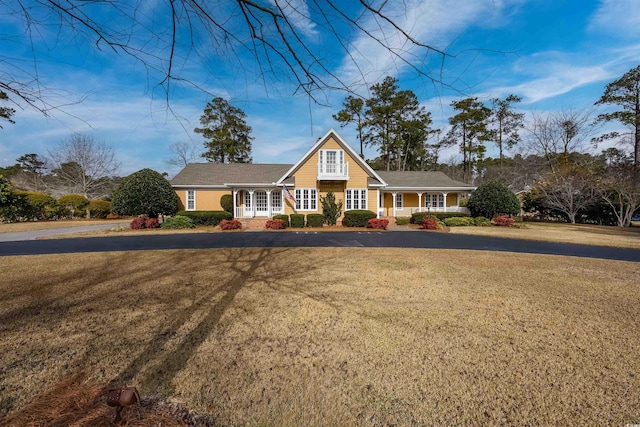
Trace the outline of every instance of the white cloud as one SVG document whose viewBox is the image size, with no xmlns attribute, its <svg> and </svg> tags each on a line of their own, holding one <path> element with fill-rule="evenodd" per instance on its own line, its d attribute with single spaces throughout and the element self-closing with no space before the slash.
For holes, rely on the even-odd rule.
<svg viewBox="0 0 640 427">
<path fill-rule="evenodd" d="M 394 4 L 385 4 L 383 12 L 392 18 L 397 25 L 406 30 L 415 39 L 427 43 L 437 49 L 446 51 L 456 36 L 472 25 L 481 25 L 487 27 L 493 27 L 507 24 L 505 15 L 511 7 L 522 3 L 525 0 L 459 0 L 454 3 L 431 0 L 408 0 Z M 372 35 L 360 33 L 351 45 L 350 51 L 344 59 L 338 74 L 342 81 L 352 86 L 363 84 L 363 77 L 368 82 L 379 81 L 386 75 L 397 75 L 403 69 L 409 66 L 406 61 L 418 67 L 428 67 L 429 58 L 424 58 L 424 48 L 418 47 L 408 41 L 402 34 L 380 19 L 370 18 L 361 25 Z M 391 52 L 374 39 L 378 38 L 388 45 Z M 426 73 L 430 70 L 423 68 Z"/>
<path fill-rule="evenodd" d="M 640 33 L 640 5 L 638 0 L 601 0 L 600 5 L 592 17 L 588 27 L 589 31 L 604 32 L 624 36 L 630 38 L 636 38 Z"/>
<path fill-rule="evenodd" d="M 306 0 L 269 0 L 270 3 L 280 9 L 287 19 L 294 27 L 305 35 L 311 37 L 315 37 L 319 34 L 316 29 L 316 24 L 311 20 L 308 6 Z"/>
</svg>

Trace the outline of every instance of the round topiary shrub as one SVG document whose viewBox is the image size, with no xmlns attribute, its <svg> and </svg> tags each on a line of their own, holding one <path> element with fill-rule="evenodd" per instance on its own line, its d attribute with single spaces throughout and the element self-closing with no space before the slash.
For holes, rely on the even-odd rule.
<svg viewBox="0 0 640 427">
<path fill-rule="evenodd" d="M 230 194 L 225 194 L 221 196 L 220 200 L 220 204 L 223 210 L 232 214 L 234 213 L 233 210 L 233 196 Z"/>
<path fill-rule="evenodd" d="M 161 214 L 164 215 L 174 215 L 178 210 L 179 199 L 171 185 L 161 174 L 150 169 L 143 169 L 125 178 L 113 195 L 111 207 L 112 212 L 119 215 L 138 215 L 145 214 L 151 217 L 156 217 Z"/>
<path fill-rule="evenodd" d="M 101 200 L 93 200 L 89 202 L 89 210 L 91 218 L 106 218 L 110 212 L 111 208 L 111 204 L 109 201 Z"/>
<path fill-rule="evenodd" d="M 511 215 L 520 213 L 520 203 L 516 195 L 507 187 L 503 184 L 494 181 L 479 186 L 471 195 L 468 203 L 468 207 L 473 217 L 481 216 L 492 218 L 498 215 Z"/>
</svg>

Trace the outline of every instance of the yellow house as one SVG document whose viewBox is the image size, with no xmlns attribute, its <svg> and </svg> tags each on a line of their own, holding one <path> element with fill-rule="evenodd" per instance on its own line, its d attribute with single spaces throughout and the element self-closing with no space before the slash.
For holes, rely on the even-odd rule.
<svg viewBox="0 0 640 427">
<path fill-rule="evenodd" d="M 466 208 L 460 206 L 460 201 L 476 188 L 451 179 L 441 172 L 427 172 L 421 171 L 399 172 L 374 171 L 333 129 L 322 137 L 294 164 L 231 164 L 197 163 L 188 165 L 170 181 L 185 209 L 189 211 L 221 210 L 220 197 L 228 193 L 233 196 L 234 218 L 270 218 L 277 214 L 310 213 L 322 213 L 321 200 L 330 190 L 334 192 L 336 200 L 343 202 L 343 211 L 363 209 L 373 211 L 380 217 L 403 217 L 419 211 L 441 211 L 466 212 Z"/>
</svg>

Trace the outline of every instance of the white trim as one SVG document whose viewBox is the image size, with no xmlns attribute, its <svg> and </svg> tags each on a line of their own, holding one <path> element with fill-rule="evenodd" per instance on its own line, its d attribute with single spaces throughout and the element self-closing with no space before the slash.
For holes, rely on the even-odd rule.
<svg viewBox="0 0 640 427">
<path fill-rule="evenodd" d="M 345 200 L 344 209 L 345 211 L 352 210 L 368 210 L 368 189 L 364 188 L 346 188 L 345 191 Z M 354 200 L 358 200 L 358 207 L 354 207 Z M 357 194 L 356 198 L 352 197 Z M 364 199 L 362 196 L 364 193 Z"/>
<path fill-rule="evenodd" d="M 185 210 L 188 211 L 195 211 L 196 209 L 196 190 L 186 190 L 185 195 L 185 199 L 186 203 Z M 190 202 L 189 193 L 192 193 L 193 198 L 192 203 L 193 201 L 193 206 L 194 207 L 190 208 L 189 207 Z"/>
<path fill-rule="evenodd" d="M 296 188 L 294 191 L 294 196 L 296 200 L 296 203 L 294 207 L 294 211 L 305 211 L 314 212 L 318 211 L 318 189 L 314 188 Z M 304 208 L 305 195 L 305 191 L 308 191 L 306 201 L 307 199 L 309 208 Z M 312 208 L 312 201 L 314 202 L 316 208 Z"/>
<path fill-rule="evenodd" d="M 318 139 L 316 143 L 277 181 L 278 186 L 292 174 L 315 153 L 321 145 L 325 143 L 330 136 L 333 135 L 335 139 L 342 148 L 349 153 L 352 158 L 371 176 L 375 178 L 384 185 L 386 185 L 386 183 L 360 156 L 332 127 L 323 137 Z"/>
<path fill-rule="evenodd" d="M 424 192 L 433 191 L 446 191 L 450 192 L 459 191 L 472 191 L 476 189 L 476 187 L 400 187 L 396 186 L 392 187 L 390 186 L 384 188 L 384 190 L 393 191 L 420 191 Z"/>
<path fill-rule="evenodd" d="M 395 203 L 397 211 L 398 210 L 403 210 L 404 208 L 404 199 L 403 194 L 405 193 L 399 192 L 398 192 L 396 196 L 396 203 Z M 398 197 L 399 195 L 399 199 Z"/>
<path fill-rule="evenodd" d="M 377 208 L 376 210 L 377 218 L 380 218 L 381 214 L 380 216 L 381 211 L 380 196 L 381 194 L 379 189 L 376 190 Z"/>
<path fill-rule="evenodd" d="M 229 188 L 225 185 L 185 185 L 179 184 L 181 185 L 172 185 L 172 186 L 175 190 L 186 189 L 219 189 L 228 190 Z"/>
</svg>

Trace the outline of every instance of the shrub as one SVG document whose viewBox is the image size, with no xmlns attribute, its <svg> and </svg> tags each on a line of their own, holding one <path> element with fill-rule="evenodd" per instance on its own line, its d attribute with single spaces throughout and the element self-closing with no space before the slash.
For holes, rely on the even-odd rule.
<svg viewBox="0 0 640 427">
<path fill-rule="evenodd" d="M 481 216 L 475 218 L 475 225 L 478 226 L 489 226 L 491 225 L 491 221 L 488 218 Z"/>
<path fill-rule="evenodd" d="M 288 228 L 290 226 L 289 221 L 289 216 L 287 215 L 274 215 L 273 218 L 274 220 L 279 219 L 277 220 L 282 220 L 284 225 L 284 228 Z"/>
<path fill-rule="evenodd" d="M 152 217 L 156 217 L 161 214 L 170 216 L 177 213 L 179 199 L 171 185 L 161 174 L 150 169 L 143 169 L 130 175 L 124 179 L 113 195 L 111 208 L 113 213 L 121 215 L 135 215 L 146 214 Z"/>
<path fill-rule="evenodd" d="M 16 200 L 20 203 L 14 203 L 16 209 L 15 213 L 23 220 L 31 220 L 36 219 L 41 220 L 53 218 L 58 214 L 59 208 L 55 198 L 45 193 L 37 192 L 19 191 L 15 193 Z"/>
<path fill-rule="evenodd" d="M 386 219 L 384 219 L 373 218 L 368 220 L 367 224 L 367 228 L 377 229 L 381 229 L 386 230 L 388 226 L 389 221 Z"/>
<path fill-rule="evenodd" d="M 88 207 L 91 218 L 106 218 L 110 212 L 111 207 L 111 203 L 107 201 L 103 200 L 91 200 Z"/>
<path fill-rule="evenodd" d="M 149 218 L 145 220 L 144 224 L 145 228 L 159 228 L 160 226 L 159 220 L 156 218 Z"/>
<path fill-rule="evenodd" d="M 133 219 L 130 224 L 131 229 L 137 230 L 146 228 L 145 227 L 145 219 L 140 217 L 137 217 Z"/>
<path fill-rule="evenodd" d="M 64 195 L 58 199 L 58 205 L 68 210 L 70 216 L 74 217 L 85 214 L 84 209 L 88 206 L 89 202 L 87 198 L 82 195 L 76 194 L 67 194 L 69 195 Z"/>
<path fill-rule="evenodd" d="M 436 218 L 441 221 L 447 218 L 460 217 L 467 217 L 471 216 L 467 213 L 459 212 L 414 212 L 411 217 L 411 223 L 417 224 L 421 224 L 424 219 L 429 217 Z"/>
<path fill-rule="evenodd" d="M 484 216 L 488 218 L 492 218 L 498 215 L 511 214 L 518 214 L 520 211 L 520 203 L 516 195 L 503 184 L 493 181 L 479 186 L 471 195 L 469 199 L 468 206 L 472 216 Z"/>
<path fill-rule="evenodd" d="M 221 230 L 230 230 L 241 229 L 242 225 L 240 221 L 235 219 L 228 220 L 224 220 L 220 221 L 219 225 Z"/>
<path fill-rule="evenodd" d="M 436 219 L 434 218 L 425 218 L 422 222 L 421 224 L 421 228 L 424 229 L 431 230 L 435 230 L 439 229 L 438 223 Z"/>
<path fill-rule="evenodd" d="M 183 216 L 177 215 L 175 216 L 166 218 L 164 222 L 160 225 L 162 229 L 184 229 L 193 228 L 196 226 L 190 218 Z"/>
<path fill-rule="evenodd" d="M 270 229 L 278 230 L 283 229 L 285 229 L 284 221 L 280 219 L 271 219 L 266 221 L 265 228 Z"/>
<path fill-rule="evenodd" d="M 307 227 L 323 227 L 326 217 L 322 214 L 308 214 L 307 217 Z M 335 225 L 335 222 L 332 224 Z"/>
<path fill-rule="evenodd" d="M 340 216 L 343 204 L 342 201 L 336 203 L 334 193 L 330 190 L 325 197 L 320 196 L 320 199 L 322 207 L 322 211 L 323 221 L 332 226 L 336 225 L 337 220 Z"/>
<path fill-rule="evenodd" d="M 304 215 L 302 214 L 291 214 L 290 217 L 291 221 L 290 221 L 292 229 L 293 228 L 303 228 L 304 226 Z"/>
<path fill-rule="evenodd" d="M 233 216 L 233 196 L 229 194 L 226 194 L 221 196 L 220 200 L 220 204 L 223 210 L 232 214 Z"/>
<path fill-rule="evenodd" d="M 374 212 L 367 210 L 349 210 L 351 211 L 346 211 L 342 222 L 343 226 L 350 227 L 366 227 L 368 220 L 375 218 L 377 216 Z"/>
<path fill-rule="evenodd" d="M 123 216 L 116 214 L 113 213 L 109 213 L 106 217 L 106 219 L 112 220 L 115 219 L 122 219 L 123 217 Z"/>
<path fill-rule="evenodd" d="M 504 226 L 508 227 L 512 226 L 515 222 L 513 218 L 508 217 L 504 216 L 498 216 L 494 218 L 493 219 L 493 223 L 497 226 Z"/>
<path fill-rule="evenodd" d="M 176 214 L 178 215 L 188 217 L 192 220 L 195 225 L 200 226 L 215 226 L 219 224 L 223 220 L 230 220 L 234 218 L 231 213 L 224 211 L 181 211 Z"/>
<path fill-rule="evenodd" d="M 452 217 L 444 219 L 444 221 L 445 225 L 450 226 L 474 226 L 475 222 L 473 218 L 469 217 Z"/>
<path fill-rule="evenodd" d="M 396 224 L 399 225 L 406 225 L 410 223 L 411 221 L 411 217 L 396 217 Z"/>
</svg>

